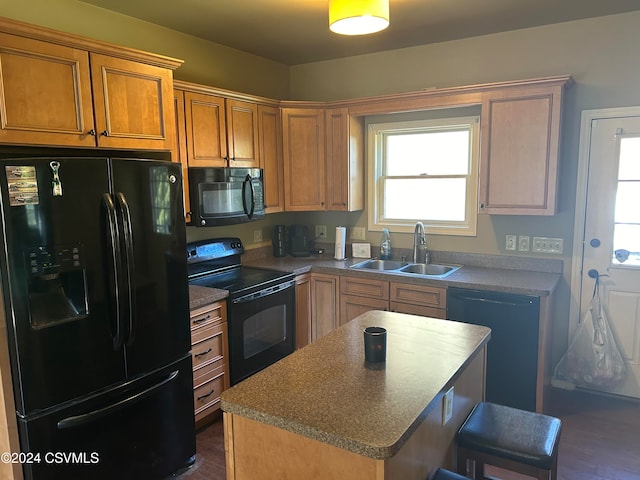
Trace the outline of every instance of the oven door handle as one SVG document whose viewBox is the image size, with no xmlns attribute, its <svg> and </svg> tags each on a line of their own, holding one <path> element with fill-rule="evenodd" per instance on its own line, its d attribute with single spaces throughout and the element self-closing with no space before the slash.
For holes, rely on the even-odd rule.
<svg viewBox="0 0 640 480">
<path fill-rule="evenodd" d="M 278 293 L 295 286 L 295 279 L 290 281 L 286 282 L 249 294 L 233 299 L 232 300 L 232 304 L 237 304 L 244 303 L 269 296 Z"/>
</svg>

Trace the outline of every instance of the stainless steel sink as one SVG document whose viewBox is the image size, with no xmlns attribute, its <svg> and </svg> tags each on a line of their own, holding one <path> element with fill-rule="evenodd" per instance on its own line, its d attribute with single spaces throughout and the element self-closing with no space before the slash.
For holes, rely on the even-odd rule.
<svg viewBox="0 0 640 480">
<path fill-rule="evenodd" d="M 366 269 L 373 270 L 397 270 L 406 265 L 408 263 L 399 261 L 390 260 L 370 259 L 372 260 L 367 260 L 354 265 L 350 268 Z"/>
<path fill-rule="evenodd" d="M 410 264 L 400 268 L 400 271 L 404 273 L 413 273 L 423 275 L 435 276 L 439 276 L 451 273 L 461 267 L 458 266 L 448 265 L 434 264 Z"/>
<path fill-rule="evenodd" d="M 410 263 L 392 260 L 369 259 L 353 265 L 349 268 L 368 270 L 374 270 L 397 274 L 402 274 L 427 277 L 432 278 L 441 278 L 445 277 L 459 269 L 461 265 L 455 265 Z"/>
</svg>

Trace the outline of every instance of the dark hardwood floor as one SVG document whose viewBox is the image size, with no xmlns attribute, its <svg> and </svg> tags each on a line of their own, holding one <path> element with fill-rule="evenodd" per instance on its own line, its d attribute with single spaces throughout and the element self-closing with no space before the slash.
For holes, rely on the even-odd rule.
<svg viewBox="0 0 640 480">
<path fill-rule="evenodd" d="M 548 413 L 563 419 L 563 428 L 559 453 L 559 480 L 640 480 L 640 402 L 603 396 L 582 392 L 554 390 Z M 197 433 L 197 459 L 194 465 L 186 472 L 177 477 L 181 480 L 225 480 L 224 451 L 222 420 L 218 420 Z M 523 480 L 532 478 L 493 469 L 487 473 L 498 475 L 505 480 Z"/>
</svg>

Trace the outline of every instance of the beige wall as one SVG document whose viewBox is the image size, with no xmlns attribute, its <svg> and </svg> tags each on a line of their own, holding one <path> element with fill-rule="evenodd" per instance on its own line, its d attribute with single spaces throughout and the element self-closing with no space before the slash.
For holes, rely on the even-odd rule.
<svg viewBox="0 0 640 480">
<path fill-rule="evenodd" d="M 287 98 L 289 94 L 289 68 L 284 65 L 159 26 L 74 0 L 0 0 L 0 15 L 5 17 L 146 51 L 184 60 L 184 64 L 175 72 L 173 78 L 273 98 Z"/>
</svg>

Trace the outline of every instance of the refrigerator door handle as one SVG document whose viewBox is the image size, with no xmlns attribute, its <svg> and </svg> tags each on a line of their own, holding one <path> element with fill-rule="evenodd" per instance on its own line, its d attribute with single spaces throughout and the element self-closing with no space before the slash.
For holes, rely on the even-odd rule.
<svg viewBox="0 0 640 480">
<path fill-rule="evenodd" d="M 73 428 L 81 426 L 99 419 L 125 408 L 136 402 L 140 401 L 148 397 L 162 387 L 175 379 L 180 372 L 176 369 L 165 378 L 159 382 L 143 390 L 117 402 L 102 408 L 97 409 L 88 413 L 75 416 L 71 416 L 58 421 L 57 428 L 61 430 L 69 428 Z"/>
<path fill-rule="evenodd" d="M 119 262 L 121 257 L 119 237 L 115 207 L 112 197 L 109 193 L 103 193 L 103 199 L 107 214 L 107 223 L 110 247 L 109 252 L 113 274 L 113 282 L 116 310 L 115 308 L 116 318 L 116 331 L 113 340 L 113 348 L 116 350 L 122 347 L 124 340 L 123 315 L 123 307 L 120 296 L 120 264 Z"/>
<path fill-rule="evenodd" d="M 121 217 L 123 229 L 124 253 L 125 254 L 127 298 L 128 336 L 126 343 L 129 347 L 134 343 L 136 328 L 135 322 L 136 316 L 136 301 L 134 293 L 135 266 L 131 217 L 130 209 L 124 193 L 118 192 L 116 198 Z"/>
</svg>

